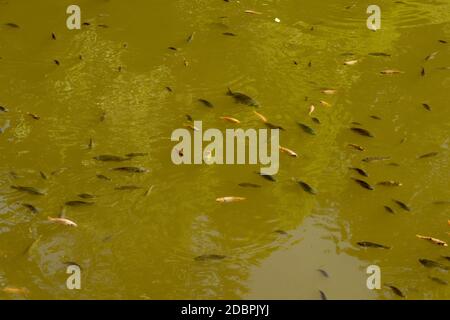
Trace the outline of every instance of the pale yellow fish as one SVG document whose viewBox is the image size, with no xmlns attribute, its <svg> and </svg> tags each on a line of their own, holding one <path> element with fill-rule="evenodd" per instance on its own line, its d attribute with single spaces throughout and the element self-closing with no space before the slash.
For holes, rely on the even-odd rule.
<svg viewBox="0 0 450 320">
<path fill-rule="evenodd" d="M 253 111 L 256 116 L 263 122 L 265 123 L 269 121 L 268 120 L 266 117 L 259 113 L 255 111 Z"/>
<path fill-rule="evenodd" d="M 347 61 L 346 62 L 345 60 L 344 65 L 354 65 L 359 62 L 357 61 L 359 60 L 349 60 Z"/>
<path fill-rule="evenodd" d="M 338 92 L 337 91 L 336 89 L 323 89 L 321 92 L 328 95 L 332 95 Z"/>
<path fill-rule="evenodd" d="M 23 288 L 10 287 L 6 287 L 2 289 L 3 292 L 12 294 L 23 295 L 27 295 L 29 294 L 29 290 L 27 288 L 21 287 Z"/>
<path fill-rule="evenodd" d="M 242 197 L 229 196 L 225 197 L 217 198 L 216 201 L 222 203 L 226 203 L 237 202 L 246 200 L 246 198 Z"/>
<path fill-rule="evenodd" d="M 394 69 L 386 69 L 388 70 L 384 70 L 380 71 L 381 74 L 390 75 L 396 74 L 400 74 L 404 72 Z"/>
<path fill-rule="evenodd" d="M 225 117 L 220 117 L 222 120 L 229 121 L 229 122 L 238 124 L 241 122 L 237 119 L 232 117 L 224 116 Z"/>
<path fill-rule="evenodd" d="M 438 245 L 446 247 L 448 246 L 447 243 L 441 240 L 428 236 L 416 235 L 417 238 L 429 241 L 437 245 Z"/>
<path fill-rule="evenodd" d="M 315 106 L 314 105 L 310 105 L 309 110 L 309 116 L 311 116 L 311 115 L 315 110 Z"/>
<path fill-rule="evenodd" d="M 298 156 L 297 153 L 290 149 L 280 146 L 279 148 L 281 152 L 286 153 L 291 156 L 293 157 L 297 157 Z"/>
<path fill-rule="evenodd" d="M 260 15 L 263 13 L 252 10 L 245 10 L 245 13 L 251 14 Z"/>
<path fill-rule="evenodd" d="M 319 104 L 323 104 L 322 105 L 327 107 L 331 107 L 331 104 L 323 100 L 318 101 L 321 103 Z"/>
<path fill-rule="evenodd" d="M 58 218 L 48 217 L 48 220 L 54 223 L 55 223 L 72 227 L 77 227 L 78 225 L 74 222 L 66 218 Z"/>
</svg>

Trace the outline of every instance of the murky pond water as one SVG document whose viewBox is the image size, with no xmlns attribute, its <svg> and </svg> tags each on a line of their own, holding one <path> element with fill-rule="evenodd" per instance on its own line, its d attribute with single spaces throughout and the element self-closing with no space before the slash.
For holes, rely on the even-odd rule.
<svg viewBox="0 0 450 320">
<path fill-rule="evenodd" d="M 382 13 L 381 29 L 375 32 L 366 28 L 367 8 L 374 1 L 229 0 L 78 1 L 84 25 L 80 31 L 66 29 L 66 8 L 72 1 L 0 0 L 0 106 L 0 212 L 0 298 L 63 299 L 107 298 L 120 299 L 221 299 L 226 298 L 321 299 L 321 291 L 330 299 L 400 299 L 399 293 L 411 299 L 449 299 L 449 247 L 417 238 L 417 234 L 449 242 L 450 194 L 450 118 L 448 108 L 450 92 L 450 1 L 377 1 Z M 297 158 L 280 153 L 280 167 L 275 183 L 258 176 L 258 165 L 174 165 L 171 160 L 171 132 L 187 123 L 186 115 L 203 122 L 204 128 L 266 128 L 249 107 L 236 103 L 226 94 L 228 88 L 246 93 L 260 102 L 258 112 L 286 130 L 280 132 L 280 144 L 299 153 Z M 67 290 L 67 265 L 75 263 L 82 268 L 82 290 Z M 371 265 L 380 266 L 382 289 L 368 290 L 366 268 Z M 121 162 L 103 162 L 93 158 L 102 155 L 125 155 L 131 153 L 147 153 Z M 62 214 L 79 225 L 73 229 L 47 220 Z M 148 167 L 148 173 L 119 172 L 110 169 L 127 166 Z M 245 202 L 217 203 L 216 198 L 232 195 L 246 198 Z M 304 181 L 318 192 L 312 196 L 291 178 Z M 240 126 L 221 120 L 222 115 L 240 119 Z M 67 201 L 94 202 L 85 206 L 64 206 Z M 373 137 L 358 134 L 352 127 L 366 129 Z M 297 122 L 314 129 L 315 135 L 308 134 Z M 208 99 L 214 107 L 208 108 L 197 100 Z M 401 186 L 384 186 L 383 181 L 399 182 Z M 257 184 L 259 188 L 243 188 L 240 183 Z M 367 247 L 368 243 L 380 244 L 390 249 Z M 399 74 L 380 74 L 384 70 L 399 70 Z M 80 194 L 96 195 L 94 199 L 81 199 Z M 34 195 L 29 192 L 42 191 L 46 195 Z M 262 14 L 244 13 L 250 9 Z"/>
</svg>

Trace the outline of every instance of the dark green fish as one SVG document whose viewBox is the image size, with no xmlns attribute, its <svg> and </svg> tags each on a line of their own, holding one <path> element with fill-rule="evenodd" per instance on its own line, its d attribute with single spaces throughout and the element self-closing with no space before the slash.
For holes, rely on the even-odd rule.
<svg viewBox="0 0 450 320">
<path fill-rule="evenodd" d="M 242 187 L 256 188 L 260 188 L 262 186 L 257 184 L 252 183 L 248 183 L 244 182 L 245 183 L 239 183 L 238 185 Z"/>
<path fill-rule="evenodd" d="M 5 23 L 5 27 L 6 26 L 13 28 L 20 28 L 20 26 L 14 23 Z"/>
<path fill-rule="evenodd" d="M 440 200 L 438 201 L 434 201 L 433 204 L 438 205 L 450 205 L 450 201 Z"/>
<path fill-rule="evenodd" d="M 276 233 L 280 235 L 287 236 L 288 234 L 286 231 L 278 229 L 279 230 L 275 230 L 274 233 Z"/>
<path fill-rule="evenodd" d="M 147 153 L 129 153 L 125 155 L 125 156 L 129 158 L 140 157 L 146 156 L 149 154 Z"/>
<path fill-rule="evenodd" d="M 431 260 L 421 258 L 423 259 L 419 259 L 419 261 L 424 267 L 429 268 L 435 268 L 445 270 L 449 270 L 450 268 L 438 262 Z"/>
<path fill-rule="evenodd" d="M 369 163 L 373 162 L 382 161 L 390 160 L 391 158 L 388 156 L 375 156 L 371 157 L 367 157 L 361 160 L 364 162 Z"/>
<path fill-rule="evenodd" d="M 402 183 L 396 181 L 392 181 L 388 180 L 390 181 L 383 181 L 376 184 L 378 185 L 390 187 L 395 187 L 402 186 Z"/>
<path fill-rule="evenodd" d="M 22 203 L 21 205 L 29 210 L 33 213 L 38 213 L 39 211 L 39 209 L 38 209 L 34 206 L 30 204 L 26 203 Z"/>
<path fill-rule="evenodd" d="M 384 209 L 388 212 L 392 214 L 395 214 L 395 212 L 392 208 L 388 206 L 384 206 Z"/>
<path fill-rule="evenodd" d="M 191 43 L 193 41 L 195 34 L 195 32 L 192 32 L 188 37 L 186 40 L 187 43 Z"/>
<path fill-rule="evenodd" d="M 390 247 L 380 244 L 379 244 L 372 242 L 367 241 L 363 241 L 361 242 L 357 242 L 358 245 L 362 247 L 369 248 L 375 248 L 386 249 L 390 249 Z"/>
<path fill-rule="evenodd" d="M 298 124 L 304 132 L 309 134 L 312 135 L 316 135 L 315 130 L 312 128 L 302 123 L 298 122 L 297 122 Z"/>
<path fill-rule="evenodd" d="M 312 117 L 311 120 L 317 124 L 321 124 L 321 123 L 319 119 L 315 117 Z"/>
<path fill-rule="evenodd" d="M 259 103 L 252 98 L 245 94 L 240 92 L 232 92 L 230 88 L 228 88 L 228 90 L 227 95 L 232 96 L 234 99 L 236 103 L 244 104 L 249 106 L 258 107 L 259 105 Z"/>
<path fill-rule="evenodd" d="M 268 128 L 273 129 L 278 129 L 283 131 L 285 130 L 284 128 L 280 126 L 269 122 L 266 122 L 264 123 Z"/>
<path fill-rule="evenodd" d="M 194 121 L 193 120 L 192 116 L 191 116 L 188 114 L 186 114 L 186 119 L 190 122 Z"/>
<path fill-rule="evenodd" d="M 93 158 L 94 159 L 99 161 L 108 162 L 119 162 L 126 161 L 130 160 L 129 157 L 124 157 L 112 155 L 100 155 Z"/>
<path fill-rule="evenodd" d="M 319 290 L 320 296 L 322 301 L 323 300 L 328 300 L 326 295 L 323 291 Z"/>
<path fill-rule="evenodd" d="M 450 256 L 442 256 L 442 258 L 446 259 L 446 260 L 450 261 Z"/>
<path fill-rule="evenodd" d="M 381 118 L 375 115 L 373 115 L 369 116 L 373 119 L 378 120 L 383 120 Z"/>
<path fill-rule="evenodd" d="M 329 278 L 329 275 L 325 270 L 321 269 L 317 269 L 318 272 L 322 274 L 325 278 Z"/>
<path fill-rule="evenodd" d="M 237 35 L 231 32 L 225 32 L 221 34 L 224 34 L 222 35 L 231 36 L 237 36 Z"/>
<path fill-rule="evenodd" d="M 125 191 L 126 190 L 136 190 L 143 189 L 143 188 L 138 186 L 132 185 L 123 185 L 125 186 L 120 186 L 115 188 L 115 190 Z"/>
<path fill-rule="evenodd" d="M 353 180 L 362 187 L 369 190 L 374 190 L 374 188 L 368 183 L 362 180 L 354 178 L 351 179 Z"/>
<path fill-rule="evenodd" d="M 361 176 L 368 177 L 368 174 L 362 169 L 355 167 L 349 167 L 349 169 L 354 171 L 361 175 Z"/>
<path fill-rule="evenodd" d="M 178 48 L 171 46 L 172 47 L 168 47 L 168 49 L 174 51 L 178 51 Z"/>
<path fill-rule="evenodd" d="M 364 147 L 358 145 L 353 143 L 349 143 L 348 146 L 353 148 L 359 151 L 363 151 L 365 150 Z"/>
<path fill-rule="evenodd" d="M 208 254 L 204 255 L 201 255 L 194 258 L 195 261 L 203 261 L 216 260 L 214 261 L 222 260 L 226 258 L 227 257 L 223 255 L 213 254 Z"/>
<path fill-rule="evenodd" d="M 385 285 L 393 291 L 393 293 L 400 297 L 405 298 L 405 296 L 402 292 L 401 290 L 396 287 L 392 285 Z"/>
<path fill-rule="evenodd" d="M 42 179 L 47 180 L 48 180 L 48 176 L 42 171 L 40 171 L 40 175 Z"/>
<path fill-rule="evenodd" d="M 375 137 L 367 130 L 362 128 L 354 127 L 353 127 L 349 129 L 353 130 L 352 131 L 360 135 L 367 137 Z"/>
<path fill-rule="evenodd" d="M 422 77 L 426 75 L 426 72 L 424 67 L 422 67 L 421 71 L 421 75 Z"/>
<path fill-rule="evenodd" d="M 145 173 L 149 171 L 148 169 L 140 167 L 119 167 L 111 169 L 115 171 L 120 171 L 132 173 Z"/>
<path fill-rule="evenodd" d="M 209 108 L 213 108 L 214 107 L 212 103 L 205 99 L 198 99 L 197 101 L 204 105 L 205 106 Z"/>
<path fill-rule="evenodd" d="M 53 60 L 56 65 L 59 66 L 60 66 L 60 61 L 56 59 Z"/>
<path fill-rule="evenodd" d="M 447 281 L 437 277 L 428 276 L 430 277 L 428 278 L 435 282 L 442 285 L 448 285 L 448 282 Z"/>
<path fill-rule="evenodd" d="M 430 105 L 426 103 L 422 103 L 422 105 L 426 110 L 431 111 L 432 111 L 431 106 Z"/>
<path fill-rule="evenodd" d="M 369 53 L 369 55 L 374 56 L 390 57 L 391 55 L 386 53 L 380 52 L 371 52 L 373 53 Z"/>
<path fill-rule="evenodd" d="M 6 107 L 0 106 L 0 112 L 8 112 L 8 109 Z"/>
<path fill-rule="evenodd" d="M 419 156 L 418 159 L 421 159 L 433 157 L 438 155 L 440 153 L 436 152 L 429 152 L 431 153 L 427 153 Z"/>
<path fill-rule="evenodd" d="M 42 196 L 46 194 L 42 191 L 38 189 L 33 187 L 21 186 L 11 186 L 11 188 L 16 190 L 22 192 L 28 193 L 34 195 L 38 195 Z"/>
<path fill-rule="evenodd" d="M 313 195 L 316 195 L 317 193 L 315 189 L 310 186 L 310 185 L 303 181 L 300 180 L 296 182 L 302 187 L 304 191 Z"/>
<path fill-rule="evenodd" d="M 78 194 L 78 198 L 79 197 L 83 199 L 91 199 L 96 198 L 96 196 L 91 194 L 85 193 L 81 193 L 83 194 Z"/>
<path fill-rule="evenodd" d="M 55 33 L 52 32 L 51 36 L 53 40 L 56 40 L 56 36 Z"/>
<path fill-rule="evenodd" d="M 104 180 L 111 181 L 111 180 L 110 178 L 106 176 L 101 174 L 97 174 L 96 177 L 102 180 Z"/>
<path fill-rule="evenodd" d="M 76 200 L 74 201 L 69 201 L 64 204 L 67 206 L 71 206 L 75 207 L 80 206 L 90 206 L 96 204 L 93 202 L 89 202 Z"/>
<path fill-rule="evenodd" d="M 391 200 L 396 203 L 399 207 L 406 211 L 411 211 L 411 209 L 408 205 L 401 201 L 394 199 Z"/>
</svg>

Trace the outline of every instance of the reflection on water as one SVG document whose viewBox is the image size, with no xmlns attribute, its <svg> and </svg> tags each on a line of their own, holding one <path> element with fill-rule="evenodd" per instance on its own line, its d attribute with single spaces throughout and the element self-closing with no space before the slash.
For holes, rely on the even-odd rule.
<svg viewBox="0 0 450 320">
<path fill-rule="evenodd" d="M 330 299 L 399 298 L 387 285 L 398 287 L 408 298 L 448 298 L 448 270 L 423 267 L 417 259 L 430 259 L 447 266 L 448 247 L 440 247 L 416 238 L 416 234 L 430 235 L 448 242 L 449 192 L 449 123 L 445 110 L 450 86 L 448 64 L 450 34 L 448 2 L 424 1 L 381 2 L 382 29 L 374 33 L 366 28 L 366 3 L 314 2 L 299 4 L 295 1 L 238 2 L 184 1 L 136 1 L 132 4 L 113 1 L 80 1 L 83 19 L 91 24 L 76 32 L 65 29 L 65 3 L 48 0 L 35 4 L 20 0 L 0 4 L 0 104 L 9 110 L 0 114 L 0 287 L 26 287 L 31 298 L 127 298 L 131 299 L 226 298 L 320 299 L 320 290 Z M 171 161 L 171 131 L 186 124 L 186 115 L 203 122 L 205 128 L 231 128 L 220 116 L 232 116 L 241 120 L 241 128 L 263 128 L 250 107 L 235 104 L 226 94 L 228 87 L 249 94 L 261 103 L 260 113 L 287 130 L 281 132 L 280 143 L 301 155 L 296 159 L 281 153 L 280 170 L 275 183 L 256 175 L 256 166 L 174 166 Z M 127 160 L 125 165 L 152 169 L 146 174 L 132 174 L 111 170 L 124 164 L 98 161 L 92 158 L 104 154 L 122 156 L 135 152 L 148 154 Z M 66 265 L 75 262 L 82 267 L 82 290 L 74 292 L 66 289 Z M 373 264 L 381 266 L 383 287 L 379 292 L 366 289 L 366 268 Z M 47 216 L 56 217 L 63 209 L 66 217 L 78 223 L 78 229 L 48 223 Z M 94 194 L 92 206 L 63 208 L 64 202 L 79 200 L 78 194 Z M 35 187 L 46 192 L 43 197 L 11 190 L 10 185 Z M 247 197 L 245 202 L 220 205 L 214 199 L 228 195 Z M 302 179 L 319 191 L 315 196 L 306 193 L 291 178 Z M 359 241 L 368 241 L 392 247 L 386 250 L 357 247 Z M 349 126 L 361 126 L 375 135 L 372 139 L 350 132 Z M 350 178 L 361 178 L 376 187 L 372 192 L 362 188 Z M 296 122 L 306 123 L 317 133 L 314 137 L 301 130 Z M 402 182 L 402 187 L 384 187 L 376 183 L 389 180 Z M 388 161 L 363 162 L 364 157 L 390 156 Z M 398 69 L 404 73 L 391 76 L 379 75 L 385 69 Z M 347 168 L 359 167 L 369 174 L 364 178 Z M 215 108 L 205 108 L 197 99 L 211 100 Z M 400 200 L 412 208 L 408 213 L 392 200 Z M 238 183 L 256 183 L 262 188 L 242 188 Z M 21 298 L 17 295 L 0 291 L 1 298 Z M 418 156 L 437 151 L 437 156 L 418 160 Z M 348 147 L 349 142 L 364 147 L 362 152 Z M 244 13 L 248 8 L 264 14 L 258 16 Z M 323 94 L 324 87 L 338 90 L 335 94 Z M 20 28 L 5 27 L 5 22 L 15 22 Z M 25 204 L 31 204 L 40 212 L 34 213 Z M 356 65 L 344 65 L 348 60 L 357 60 Z M 315 107 L 312 117 L 308 115 L 312 103 Z M 434 59 L 424 60 L 435 51 Z"/>
</svg>

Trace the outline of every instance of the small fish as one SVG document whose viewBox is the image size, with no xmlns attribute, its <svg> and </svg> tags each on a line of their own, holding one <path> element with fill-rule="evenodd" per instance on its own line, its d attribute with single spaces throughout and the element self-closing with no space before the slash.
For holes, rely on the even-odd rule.
<svg viewBox="0 0 450 320">
<path fill-rule="evenodd" d="M 243 93 L 237 92 L 232 92 L 230 88 L 228 88 L 228 90 L 227 95 L 232 96 L 234 99 L 236 103 L 244 104 L 250 106 L 258 107 L 259 105 L 259 103 L 254 100 L 254 99 Z"/>
<path fill-rule="evenodd" d="M 171 46 L 169 47 L 168 48 L 168 49 L 174 51 L 178 51 L 179 49 L 175 47 Z"/>
<path fill-rule="evenodd" d="M 442 39 L 438 40 L 438 42 L 445 44 L 449 43 L 445 40 L 440 40 Z"/>
<path fill-rule="evenodd" d="M 354 127 L 349 128 L 354 132 L 362 136 L 369 137 L 375 137 L 367 130 L 362 128 Z"/>
<path fill-rule="evenodd" d="M 22 192 L 28 193 L 34 195 L 38 195 L 42 196 L 46 194 L 44 192 L 33 187 L 21 186 L 11 186 L 11 188 L 16 190 Z"/>
<path fill-rule="evenodd" d="M 289 235 L 288 232 L 287 232 L 283 230 L 277 229 L 279 230 L 275 230 L 274 233 L 276 233 L 280 235 L 286 236 Z"/>
<path fill-rule="evenodd" d="M 392 214 L 395 214 L 395 212 L 392 208 L 388 206 L 384 206 L 384 209 L 388 212 Z"/>
<path fill-rule="evenodd" d="M 450 205 L 450 201 L 440 200 L 436 201 L 434 201 L 433 204 L 438 205 Z"/>
<path fill-rule="evenodd" d="M 39 211 L 36 207 L 30 204 L 26 203 L 22 203 L 21 205 L 26 208 L 33 213 L 38 213 Z"/>
<path fill-rule="evenodd" d="M 139 157 L 148 156 L 148 153 L 145 153 L 137 152 L 135 153 L 129 153 L 125 155 L 126 157 L 130 158 Z"/>
<path fill-rule="evenodd" d="M 391 75 L 404 73 L 404 72 L 394 69 L 388 69 L 380 71 L 381 74 L 386 75 Z"/>
<path fill-rule="evenodd" d="M 204 254 L 206 255 L 201 255 L 194 258 L 195 261 L 205 261 L 214 260 L 216 261 L 225 259 L 226 257 L 225 255 L 211 254 Z"/>
<path fill-rule="evenodd" d="M 23 288 L 11 287 L 6 287 L 1 290 L 4 292 L 10 294 L 12 294 L 26 296 L 29 294 L 29 290 L 27 288 L 21 287 Z"/>
<path fill-rule="evenodd" d="M 64 204 L 67 206 L 71 206 L 75 207 L 82 206 L 90 206 L 96 204 L 93 202 L 89 202 L 76 200 L 74 201 L 69 201 Z"/>
<path fill-rule="evenodd" d="M 372 242 L 367 241 L 363 241 L 361 242 L 357 242 L 358 245 L 362 247 L 369 248 L 389 249 L 390 249 L 390 247 L 380 244 Z"/>
<path fill-rule="evenodd" d="M 213 108 L 214 107 L 212 103 L 205 99 L 198 99 L 196 100 L 205 106 L 209 108 Z"/>
<path fill-rule="evenodd" d="M 450 268 L 438 262 L 431 260 L 422 258 L 418 260 L 424 267 L 429 268 L 435 268 L 445 270 L 449 270 Z"/>
<path fill-rule="evenodd" d="M 220 117 L 220 119 L 233 123 L 237 124 L 241 123 L 240 120 L 237 119 L 232 117 L 224 116 L 222 117 Z"/>
<path fill-rule="evenodd" d="M 216 199 L 217 202 L 221 203 L 225 203 L 238 202 L 246 200 L 246 198 L 242 197 L 230 196 L 226 196 L 228 197 L 221 197 Z"/>
<path fill-rule="evenodd" d="M 55 33 L 52 32 L 51 36 L 53 40 L 56 40 L 56 36 Z"/>
<path fill-rule="evenodd" d="M 362 169 L 355 167 L 349 167 L 349 169 L 354 171 L 361 175 L 361 176 L 368 177 L 368 174 Z"/>
<path fill-rule="evenodd" d="M 347 60 L 349 61 L 344 61 L 344 65 L 354 65 L 359 62 L 357 61 L 359 60 Z"/>
<path fill-rule="evenodd" d="M 311 194 L 312 195 L 316 195 L 317 193 L 317 191 L 308 184 L 305 182 L 300 180 L 296 182 L 302 187 L 304 191 Z"/>
<path fill-rule="evenodd" d="M 98 24 L 97 26 L 101 28 L 108 28 L 109 26 L 105 24 Z"/>
<path fill-rule="evenodd" d="M 321 124 L 321 123 L 319 119 L 315 117 L 312 117 L 311 120 L 317 124 Z"/>
<path fill-rule="evenodd" d="M 73 227 L 77 227 L 78 225 L 74 222 L 66 218 L 58 218 L 48 217 L 48 219 L 49 221 L 54 223 L 63 225 Z"/>
<path fill-rule="evenodd" d="M 337 93 L 337 90 L 335 89 L 323 89 L 320 91 L 324 94 L 329 95 L 333 95 Z"/>
<path fill-rule="evenodd" d="M 323 300 L 328 300 L 326 295 L 323 291 L 319 290 L 320 296 L 322 301 Z"/>
<path fill-rule="evenodd" d="M 430 105 L 426 103 L 422 103 L 422 105 L 426 110 L 431 111 L 432 111 L 432 109 Z"/>
<path fill-rule="evenodd" d="M 92 138 L 90 138 L 89 141 L 88 145 L 88 149 L 93 149 L 94 145 L 94 142 Z"/>
<path fill-rule="evenodd" d="M 387 181 L 383 181 L 376 184 L 378 185 L 391 187 L 395 187 L 402 186 L 402 183 L 395 181 L 389 180 Z"/>
<path fill-rule="evenodd" d="M 154 185 L 153 185 L 149 187 L 145 193 L 144 196 L 146 196 L 146 197 L 150 195 L 154 187 Z"/>
<path fill-rule="evenodd" d="M 374 189 L 370 184 L 365 181 L 359 179 L 353 178 L 351 179 L 353 180 L 362 187 L 369 190 L 374 190 Z"/>
<path fill-rule="evenodd" d="M 393 293 L 400 297 L 405 298 L 405 296 L 402 292 L 401 290 L 396 287 L 392 285 L 385 285 L 388 287 L 393 291 Z"/>
<path fill-rule="evenodd" d="M 310 104 L 308 116 L 309 115 L 310 117 L 315 110 L 315 106 L 312 104 L 311 106 Z"/>
<path fill-rule="evenodd" d="M 439 284 L 444 285 L 448 285 L 448 282 L 447 281 L 440 278 L 436 277 L 429 276 L 429 279 Z"/>
<path fill-rule="evenodd" d="M 291 156 L 293 157 L 297 157 L 298 156 L 297 153 L 296 154 L 293 150 L 280 146 L 279 148 L 281 152 L 286 153 Z"/>
<path fill-rule="evenodd" d="M 438 53 L 438 51 L 434 52 L 433 52 L 426 57 L 425 60 L 426 61 L 433 60 L 435 58 Z"/>
<path fill-rule="evenodd" d="M 436 238 L 435 238 L 428 236 L 416 235 L 417 238 L 421 239 L 426 240 L 432 243 L 440 246 L 447 247 L 448 245 L 447 243 L 443 241 Z"/>
<path fill-rule="evenodd" d="M 27 115 L 34 119 L 35 120 L 39 120 L 40 118 L 41 117 L 37 115 L 29 112 L 27 112 Z"/>
<path fill-rule="evenodd" d="M 250 14 L 258 15 L 262 15 L 262 13 L 257 11 L 251 10 L 246 10 L 243 12 Z"/>
<path fill-rule="evenodd" d="M 401 201 L 394 199 L 391 200 L 396 203 L 399 207 L 406 211 L 411 211 L 411 209 L 408 205 Z"/>
<path fill-rule="evenodd" d="M 173 89 L 171 87 L 167 86 L 165 87 L 168 92 L 173 92 Z"/>
<path fill-rule="evenodd" d="M 278 129 L 283 131 L 285 130 L 284 128 L 280 126 L 269 122 L 265 122 L 265 124 L 268 128 L 273 129 Z"/>
<path fill-rule="evenodd" d="M 268 122 L 268 119 L 266 117 L 259 113 L 255 111 L 252 112 L 263 122 L 266 123 Z"/>
<path fill-rule="evenodd" d="M 375 115 L 370 115 L 371 118 L 377 120 L 383 120 L 381 118 Z"/>
<path fill-rule="evenodd" d="M 6 107 L 0 106 L 0 112 L 5 112 L 5 113 L 9 111 Z"/>
<path fill-rule="evenodd" d="M 436 152 L 431 152 L 429 153 L 428 153 L 418 156 L 418 159 L 421 159 L 433 157 L 438 155 L 440 153 Z"/>
<path fill-rule="evenodd" d="M 322 100 L 320 100 L 319 103 L 324 106 L 327 107 L 331 107 L 331 104 L 326 101 Z"/>
<path fill-rule="evenodd" d="M 425 68 L 423 67 L 422 66 L 421 72 L 421 76 L 425 76 L 426 74 Z"/>
<path fill-rule="evenodd" d="M 120 171 L 132 173 L 145 173 L 149 171 L 148 169 L 141 167 L 119 167 L 111 169 L 115 171 Z"/>
<path fill-rule="evenodd" d="M 371 157 L 367 157 L 362 159 L 363 162 L 369 163 L 381 161 L 386 161 L 392 159 L 388 156 L 373 156 Z"/>
<path fill-rule="evenodd" d="M 115 188 L 115 190 L 123 191 L 130 190 L 138 190 L 143 188 L 138 186 L 132 185 L 123 185 L 125 186 L 120 186 Z"/>
<path fill-rule="evenodd" d="M 382 52 L 371 52 L 373 53 L 369 53 L 369 55 L 374 56 L 390 57 L 392 55 Z"/>
<path fill-rule="evenodd" d="M 351 147 L 356 150 L 360 151 L 364 151 L 365 150 L 362 146 L 356 145 L 358 144 L 349 143 L 347 146 Z"/>
<path fill-rule="evenodd" d="M 221 34 L 224 34 L 222 35 L 231 36 L 237 36 L 237 35 L 231 32 L 225 32 Z"/>
<path fill-rule="evenodd" d="M 3 25 L 13 28 L 20 28 L 20 26 L 18 24 L 14 23 L 9 22 L 11 23 L 6 23 Z"/>
<path fill-rule="evenodd" d="M 84 199 L 92 199 L 96 198 L 96 196 L 92 194 L 86 193 L 81 193 L 83 194 L 78 194 L 78 197 Z"/>
<path fill-rule="evenodd" d="M 186 40 L 187 43 L 191 43 L 193 41 L 195 34 L 195 32 L 192 32 L 188 37 Z"/>
<path fill-rule="evenodd" d="M 108 162 L 119 162 L 126 161 L 130 160 L 129 157 L 124 157 L 112 155 L 100 155 L 93 158 L 94 159 L 99 161 Z"/>
<path fill-rule="evenodd" d="M 185 115 L 187 120 L 191 122 L 193 121 L 192 115 L 191 117 L 189 114 L 187 114 Z"/>
<path fill-rule="evenodd" d="M 48 176 L 42 171 L 40 171 L 40 175 L 42 179 L 47 180 L 48 180 Z"/>
<path fill-rule="evenodd" d="M 110 181 L 112 180 L 108 177 L 102 174 L 97 174 L 96 177 L 102 180 L 105 180 Z"/>
<path fill-rule="evenodd" d="M 241 187 L 255 188 L 259 188 L 262 186 L 257 184 L 244 182 L 245 183 L 239 183 L 238 185 Z"/>
<path fill-rule="evenodd" d="M 312 135 L 316 135 L 315 130 L 307 125 L 299 122 L 297 122 L 297 123 L 304 132 L 309 134 Z"/>
<path fill-rule="evenodd" d="M 59 66 L 60 66 L 60 61 L 56 59 L 53 60 L 56 65 Z"/>
<path fill-rule="evenodd" d="M 329 278 L 329 275 L 325 270 L 321 269 L 317 269 L 318 272 L 322 274 L 325 278 Z"/>
</svg>

